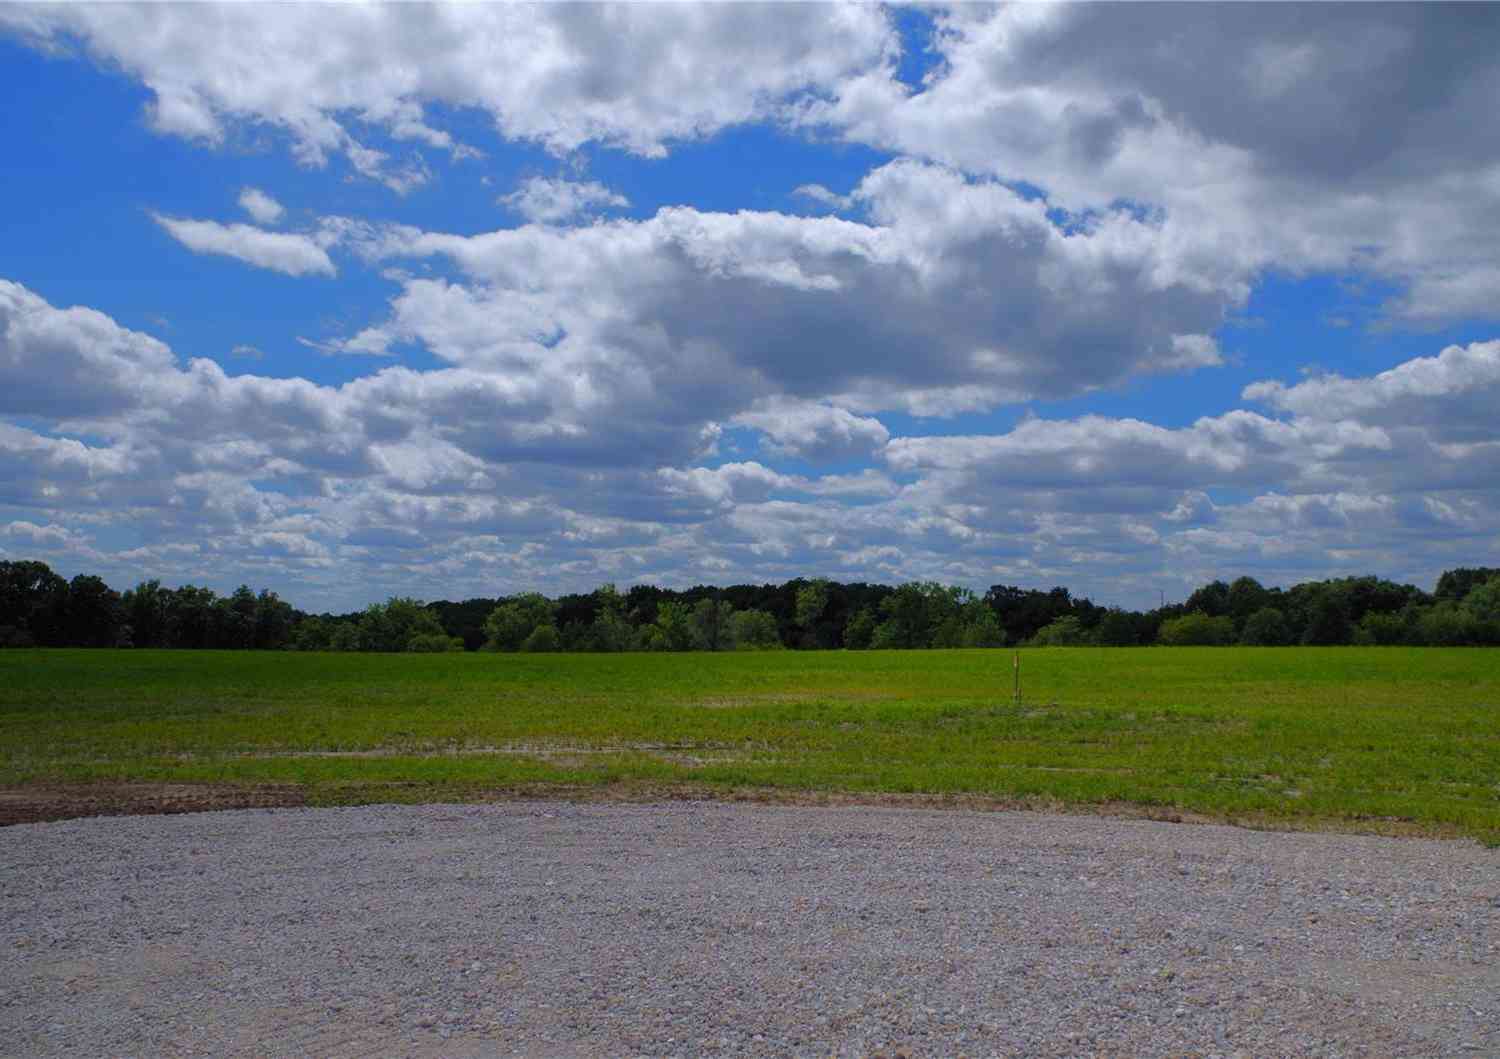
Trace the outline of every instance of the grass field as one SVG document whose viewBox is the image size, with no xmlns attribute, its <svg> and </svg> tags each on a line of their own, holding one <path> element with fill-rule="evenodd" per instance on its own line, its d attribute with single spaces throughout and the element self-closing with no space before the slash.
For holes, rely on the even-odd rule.
<svg viewBox="0 0 1500 1059">
<path fill-rule="evenodd" d="M 124 782 L 300 785 L 313 803 L 472 796 L 479 791 L 532 786 L 691 785 L 695 788 L 953 794 L 1054 804 L 1146 806 L 1270 826 L 1419 831 L 1500 841 L 1500 651 L 1480 649 L 1146 649 L 1022 650 L 1023 702 L 1013 702 L 1011 651 L 617 655 L 385 655 L 61 650 L 0 652 L 0 786 Z"/>
</svg>

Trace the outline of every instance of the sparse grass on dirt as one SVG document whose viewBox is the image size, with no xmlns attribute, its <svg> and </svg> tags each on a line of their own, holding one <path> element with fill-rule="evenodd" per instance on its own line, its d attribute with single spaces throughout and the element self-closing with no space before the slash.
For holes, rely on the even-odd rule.
<svg viewBox="0 0 1500 1059">
<path fill-rule="evenodd" d="M 434 800 L 509 789 L 664 789 L 962 796 L 1006 802 L 1139 807 L 1270 826 L 1412 831 L 1500 840 L 1500 651 L 1481 649 L 1146 649 L 1023 650 L 1023 701 L 1013 702 L 1011 651 L 617 655 L 391 655 L 65 650 L 0 652 L 0 784 L 12 793 L 132 784 L 242 787 L 312 804 L 378 799 L 404 789 Z"/>
</svg>

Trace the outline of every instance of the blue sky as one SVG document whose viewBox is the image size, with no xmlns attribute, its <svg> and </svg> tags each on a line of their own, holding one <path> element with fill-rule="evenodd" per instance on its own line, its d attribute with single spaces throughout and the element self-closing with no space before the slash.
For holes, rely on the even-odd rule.
<svg viewBox="0 0 1500 1059">
<path fill-rule="evenodd" d="M 1488 5 L 682 6 L 107 6 L 0 7 L 0 119 L 9 147 L 0 175 L 0 554 L 135 581 L 270 586 L 303 607 L 345 609 L 398 592 L 427 598 L 799 577 L 1070 587 L 1104 601 L 1140 606 L 1246 572 L 1272 584 L 1366 572 L 1427 584 L 1452 565 L 1500 564 L 1499 134 L 1488 114 L 1500 88 L 1497 9 Z"/>
</svg>

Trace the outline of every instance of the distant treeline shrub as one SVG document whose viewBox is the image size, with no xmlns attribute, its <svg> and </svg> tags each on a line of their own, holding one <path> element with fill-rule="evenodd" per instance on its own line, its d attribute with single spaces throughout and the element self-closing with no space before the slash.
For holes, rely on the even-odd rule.
<svg viewBox="0 0 1500 1059">
<path fill-rule="evenodd" d="M 698 586 L 680 591 L 639 584 L 623 592 L 608 584 L 592 592 L 549 598 L 538 593 L 427 603 L 399 596 L 352 613 L 311 615 L 295 609 L 272 592 L 241 586 L 226 598 L 193 584 L 171 589 L 152 579 L 120 594 L 92 574 L 65 580 L 40 561 L 0 561 L 0 646 L 77 646 L 430 652 L 481 649 L 500 652 L 851 649 L 1030 646 L 1407 645 L 1458 646 L 1500 644 L 1500 568 L 1460 568 L 1442 573 L 1433 593 L 1369 576 L 1312 582 L 1286 589 L 1265 587 L 1251 577 L 1203 585 L 1183 602 L 1144 612 L 1102 607 L 1061 587 L 1043 591 L 996 584 L 980 596 L 969 589 L 924 581 L 896 586 L 799 578 L 777 585 Z"/>
</svg>

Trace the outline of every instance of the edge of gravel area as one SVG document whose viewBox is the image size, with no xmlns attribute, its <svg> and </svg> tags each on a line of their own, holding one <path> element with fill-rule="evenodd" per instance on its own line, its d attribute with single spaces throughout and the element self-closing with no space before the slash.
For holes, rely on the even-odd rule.
<svg viewBox="0 0 1500 1059">
<path fill-rule="evenodd" d="M 0 826 L 106 816 L 164 815 L 261 808 L 304 808 L 383 804 L 479 804 L 520 801 L 587 803 L 718 802 L 832 808 L 850 806 L 981 811 L 1024 811 L 1202 825 L 1217 825 L 1283 832 L 1313 832 L 1443 840 L 1479 840 L 1457 828 L 1392 818 L 1345 819 L 1264 817 L 1243 814 L 1218 816 L 1159 806 L 1123 802 L 1072 803 L 1046 798 L 1009 799 L 966 793 L 933 794 L 710 786 L 705 784 L 618 783 L 597 785 L 531 784 L 490 788 L 459 788 L 418 783 L 353 784 L 310 787 L 298 784 L 215 784 L 106 782 L 83 784 L 41 784 L 0 787 Z"/>
</svg>

